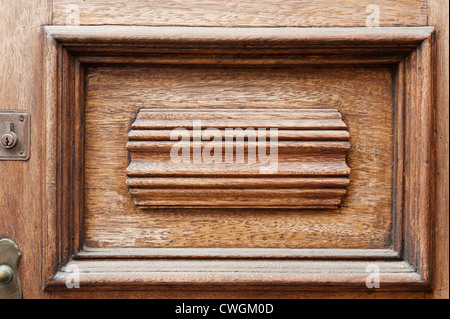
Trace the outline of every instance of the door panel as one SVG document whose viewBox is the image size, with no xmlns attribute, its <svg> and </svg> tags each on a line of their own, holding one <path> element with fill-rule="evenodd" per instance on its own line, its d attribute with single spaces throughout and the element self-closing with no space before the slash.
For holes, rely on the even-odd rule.
<svg viewBox="0 0 450 319">
<path fill-rule="evenodd" d="M 439 33 L 446 22 L 440 22 L 434 4 L 422 0 L 377 2 L 377 8 L 369 1 L 331 3 L 327 1 L 239 2 L 197 2 L 107 1 L 56 0 L 33 2 L 0 2 L 2 49 L 0 79 L 0 109 L 29 110 L 32 123 L 31 158 L 23 163 L 1 161 L 0 235 L 17 241 L 23 254 L 19 269 L 25 297 L 71 298 L 108 297 L 136 298 L 272 298 L 364 298 L 448 296 L 448 271 L 435 266 L 434 293 L 429 294 L 433 246 L 430 215 L 434 210 L 433 197 L 434 163 L 431 139 L 432 117 L 430 29 L 350 29 L 348 35 L 333 31 L 273 31 L 273 27 L 363 27 L 372 22 L 379 8 L 381 27 L 436 25 Z M 348 129 L 350 149 L 345 161 L 350 169 L 349 183 L 338 209 L 246 208 L 138 207 L 127 182 L 127 169 L 131 160 L 127 145 L 130 129 L 138 113 L 146 108 L 223 110 L 240 109 L 277 110 L 334 109 L 339 111 Z M 448 199 L 441 195 L 449 190 L 440 181 L 438 188 L 436 247 L 440 266 L 448 267 Z M 438 123 L 438 177 L 449 174 L 442 157 L 449 139 L 439 132 L 448 129 L 448 110 L 439 102 L 436 111 Z M 369 290 L 365 285 L 368 265 L 376 264 L 382 272 L 381 289 Z M 127 30 L 126 25 L 220 27 L 208 34 L 181 28 Z M 77 267 L 81 272 L 81 289 L 69 289 L 66 284 Z M 220 197 L 221 190 L 205 194 L 208 206 Z M 44 31 L 46 38 L 43 45 L 40 26 L 73 25 Z M 278 193 L 290 200 L 284 184 L 281 193 L 266 192 L 275 199 Z M 118 25 L 91 29 L 73 26 L 78 25 Z M 258 29 L 245 30 L 245 26 L 272 27 L 258 34 Z M 442 89 L 435 91 L 437 101 L 449 95 Z M 259 180 L 246 176 L 241 185 L 251 185 Z M 446 61 L 438 49 L 439 65 Z M 256 192 L 241 198 L 255 200 Z M 229 34 L 226 27 L 242 27 Z M 438 37 L 439 48 L 445 41 Z M 283 185 L 280 178 L 273 185 Z"/>
<path fill-rule="evenodd" d="M 366 290 L 367 267 L 375 260 L 383 276 L 383 290 L 427 290 L 430 284 L 430 187 L 432 169 L 427 163 L 431 161 L 431 28 L 383 28 L 378 30 L 356 29 L 230 28 L 110 27 L 46 27 L 46 102 L 48 118 L 47 142 L 60 133 L 61 139 L 47 150 L 46 194 L 47 198 L 46 291 L 65 291 L 73 267 L 79 271 L 82 290 L 97 287 L 120 290 L 184 288 L 207 289 L 237 287 L 241 289 L 334 290 Z M 187 204 L 189 183 L 179 189 L 167 188 L 164 198 L 160 190 L 127 188 L 127 175 L 151 177 L 166 176 L 160 165 L 165 164 L 170 176 L 240 176 L 249 185 L 259 176 L 242 165 L 243 172 L 212 169 L 200 163 L 179 167 L 169 160 L 167 144 L 149 150 L 149 142 L 127 142 L 131 128 L 171 128 L 196 126 L 178 118 L 190 118 L 198 113 L 208 126 L 234 127 L 238 112 L 259 112 L 237 122 L 245 126 L 281 127 L 281 136 L 297 128 L 331 130 L 348 128 L 350 139 L 324 151 L 321 142 L 290 144 L 278 143 L 278 170 L 268 176 L 277 182 L 279 178 L 326 176 L 329 168 L 338 177 L 347 177 L 350 169 L 346 164 L 333 168 L 328 162 L 341 161 L 351 145 L 355 145 L 347 159 L 351 169 L 349 195 L 331 209 L 323 204 L 335 201 L 331 186 L 305 194 L 305 188 L 267 190 L 265 196 L 256 197 L 258 190 L 234 192 L 239 205 L 224 204 L 224 188 L 197 192 L 202 208 Z M 286 203 L 299 202 L 299 196 L 312 207 L 308 209 L 270 201 L 282 195 Z M 384 209 L 372 190 L 374 185 L 388 203 Z M 258 203 L 251 209 L 243 207 L 248 201 Z M 379 170 L 372 179 L 364 173 Z M 150 205 L 155 198 L 160 208 Z M 291 109 L 291 121 L 284 115 Z M 417 259 L 416 269 L 410 267 Z M 408 195 L 402 196 L 403 186 Z"/>
</svg>

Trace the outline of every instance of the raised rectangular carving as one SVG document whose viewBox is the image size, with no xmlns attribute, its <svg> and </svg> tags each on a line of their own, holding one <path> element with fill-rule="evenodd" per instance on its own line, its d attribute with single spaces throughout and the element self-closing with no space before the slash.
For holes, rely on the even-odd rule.
<svg viewBox="0 0 450 319">
<path fill-rule="evenodd" d="M 350 170 L 346 163 L 346 156 L 350 147 L 349 134 L 338 110 L 332 109 L 238 109 L 206 110 L 180 109 L 176 110 L 142 109 L 132 125 L 127 146 L 130 156 L 127 182 L 136 205 L 142 208 L 161 207 L 206 207 L 254 208 L 258 207 L 273 208 L 336 209 L 340 206 L 348 184 Z"/>
</svg>

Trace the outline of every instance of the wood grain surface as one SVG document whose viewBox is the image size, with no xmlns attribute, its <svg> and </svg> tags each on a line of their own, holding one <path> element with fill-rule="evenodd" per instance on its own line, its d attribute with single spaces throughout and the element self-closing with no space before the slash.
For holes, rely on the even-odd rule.
<svg viewBox="0 0 450 319">
<path fill-rule="evenodd" d="M 42 256 L 41 252 L 42 220 L 43 206 L 41 194 L 43 190 L 42 175 L 42 170 L 44 166 L 42 159 L 45 147 L 45 133 L 44 126 L 45 119 L 42 104 L 43 75 L 41 26 L 51 23 L 51 1 L 43 0 L 36 1 L 0 1 L 0 110 L 25 110 L 29 112 L 31 123 L 31 157 L 27 162 L 0 161 L 0 238 L 9 238 L 17 243 L 22 254 L 19 270 L 20 278 L 23 284 L 23 294 L 25 298 L 38 298 L 43 296 L 40 277 Z"/>
<path fill-rule="evenodd" d="M 330 0 L 309 1 L 305 0 L 286 0 L 282 1 L 264 0 L 227 1 L 217 0 L 204 1 L 200 0 L 185 1 L 181 0 L 158 1 L 152 0 L 137 0 L 133 1 L 121 0 L 110 1 L 102 0 L 53 0 L 53 24 L 58 25 L 73 24 L 76 20 L 74 14 L 79 13 L 79 24 L 84 25 L 184 25 L 211 26 L 299 26 L 303 27 L 330 26 L 366 26 L 366 20 L 370 14 L 374 13 L 374 8 L 369 6 L 377 5 L 380 13 L 379 17 L 381 26 L 414 26 L 427 24 L 427 0 L 421 0 L 365 0 L 361 1 L 347 0 L 334 1 Z"/>
<path fill-rule="evenodd" d="M 434 239 L 435 243 L 434 266 L 434 292 L 428 297 L 449 299 L 449 2 L 444 0 L 429 0 L 429 24 L 434 25 L 436 29 L 435 38 L 435 70 L 434 77 L 435 89 L 434 93 L 436 112 L 435 136 L 436 146 L 436 212 L 434 222 Z"/>
<path fill-rule="evenodd" d="M 393 136 L 392 85 L 392 70 L 388 68 L 310 68 L 288 67 L 283 68 L 173 67 L 95 67 L 87 70 L 86 90 L 85 137 L 85 208 L 86 246 L 93 247 L 245 247 L 390 248 L 391 243 L 392 220 Z M 177 110 L 180 106 L 203 110 L 237 108 L 243 105 L 247 108 L 285 109 L 290 108 L 318 108 L 339 109 L 348 127 L 352 148 L 349 153 L 348 164 L 351 168 L 349 192 L 340 211 L 321 212 L 270 210 L 202 210 L 172 211 L 160 210 L 140 211 L 134 204 L 126 184 L 126 169 L 128 165 L 127 136 L 129 128 L 140 108 L 155 107 Z"/>
</svg>

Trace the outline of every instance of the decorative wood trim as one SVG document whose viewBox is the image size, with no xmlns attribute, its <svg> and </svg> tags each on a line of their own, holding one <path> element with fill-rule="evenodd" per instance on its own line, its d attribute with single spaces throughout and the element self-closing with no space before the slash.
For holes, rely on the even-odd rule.
<svg viewBox="0 0 450 319">
<path fill-rule="evenodd" d="M 338 110 L 321 109 L 285 110 L 255 109 L 235 109 L 202 111 L 189 109 L 172 110 L 154 109 L 141 109 L 132 125 L 127 146 L 130 156 L 130 163 L 127 169 L 127 184 L 136 204 L 140 208 L 174 207 L 229 208 L 243 207 L 262 208 L 336 209 L 340 206 L 349 181 L 350 168 L 346 164 L 347 153 L 350 148 L 349 134 Z M 214 159 L 217 163 L 205 163 L 202 153 L 205 147 L 218 154 Z M 175 162 L 170 152 L 175 146 L 176 150 L 183 149 L 183 159 L 176 157 L 183 163 Z M 202 136 L 208 129 L 215 129 L 221 135 L 206 143 L 211 137 Z M 180 135 L 170 136 L 176 128 L 188 134 L 180 140 Z M 261 162 L 260 153 L 269 161 Z M 260 135 L 259 129 L 265 129 Z M 194 127 L 196 120 L 199 127 Z"/>
<path fill-rule="evenodd" d="M 98 287 L 108 290 L 176 289 L 205 290 L 221 289 L 232 290 L 271 290 L 276 288 L 288 291 L 297 291 L 301 290 L 318 291 L 342 290 L 353 291 L 367 291 L 366 280 L 368 274 L 366 270 L 371 262 L 341 261 L 255 260 L 146 260 L 137 261 L 121 260 L 98 261 L 94 260 L 72 261 L 58 271 L 52 279 L 48 288 L 53 291 L 66 291 L 66 277 L 73 275 L 71 266 L 76 265 L 80 271 L 80 291 L 94 290 Z M 413 290 L 418 291 L 427 289 L 426 284 L 421 276 L 414 271 L 406 261 L 383 262 L 377 261 L 382 282 L 379 291 L 396 291 Z"/>
<path fill-rule="evenodd" d="M 92 26 L 70 27 L 50 26 L 45 29 L 69 51 L 73 53 L 82 63 L 103 64 L 196 64 L 200 65 L 211 64 L 243 65 L 247 66 L 305 64 L 390 64 L 400 62 L 431 34 L 432 27 L 407 28 L 236 28 L 190 27 Z"/>
<path fill-rule="evenodd" d="M 431 280 L 430 266 L 431 262 L 431 214 L 434 209 L 434 184 L 435 152 L 433 143 L 434 129 L 434 112 L 432 84 L 432 50 L 430 37 L 425 40 L 414 52 L 405 59 L 406 68 L 405 83 L 405 138 L 404 145 L 405 149 L 404 162 L 404 221 L 404 256 L 423 277 L 426 282 Z"/>
<path fill-rule="evenodd" d="M 383 261 L 394 260 L 401 261 L 402 259 L 399 253 L 388 249 L 374 249 L 370 250 L 360 249 L 304 249 L 260 248 L 177 248 L 94 248 L 84 247 L 84 249 L 72 257 L 77 260 L 82 259 L 270 259 L 325 260 L 374 260 Z"/>
<path fill-rule="evenodd" d="M 392 209 L 393 221 L 392 245 L 396 251 L 401 252 L 403 248 L 403 227 L 402 223 L 403 219 L 404 187 L 404 131 L 405 83 L 405 65 L 402 60 L 397 66 L 394 76 L 394 80 L 393 84 L 394 88 L 393 106 L 395 134 L 394 145 L 394 175 L 392 195 L 393 201 Z"/>
<path fill-rule="evenodd" d="M 433 72 L 434 70 L 433 86 L 435 113 L 435 132 L 436 162 L 434 182 L 436 186 L 435 197 L 435 203 L 432 216 L 432 230 L 434 242 L 433 246 L 434 250 L 432 253 L 433 259 L 433 293 L 426 297 L 445 299 L 449 299 L 449 260 L 449 170 L 449 63 L 449 2 L 444 0 L 429 0 L 427 5 L 428 11 L 428 15 L 427 24 L 435 26 L 436 30 L 433 43 Z"/>
<path fill-rule="evenodd" d="M 44 286 L 48 290 L 65 290 L 66 264 L 79 266 L 82 272 L 81 283 L 83 289 L 94 289 L 99 286 L 117 290 L 137 289 L 141 287 L 181 288 L 191 285 L 199 289 L 222 286 L 232 289 L 279 289 L 322 290 L 365 290 L 366 267 L 371 260 L 381 267 L 381 290 L 429 290 L 431 281 L 430 264 L 431 239 L 430 234 L 430 217 L 433 210 L 433 188 L 434 164 L 431 47 L 433 28 L 309 28 L 213 28 L 135 27 L 45 27 L 46 47 L 46 114 L 47 122 L 46 141 L 46 195 L 43 199 L 46 209 L 44 248 L 46 252 Z M 159 258 L 171 258 L 168 250 L 153 253 L 144 250 L 142 259 L 121 250 L 105 252 L 84 252 L 83 241 L 82 185 L 83 179 L 83 70 L 86 65 L 118 64 L 177 64 L 244 65 L 255 68 L 259 65 L 314 64 L 388 65 L 396 66 L 394 104 L 395 117 L 396 155 L 395 170 L 393 250 L 385 256 L 369 250 L 365 253 L 329 251 L 317 260 L 317 250 L 294 252 L 292 257 L 284 251 L 253 252 L 254 256 L 239 262 L 226 258 L 243 256 L 245 251 L 185 251 L 169 262 Z M 101 256 L 104 260 L 100 262 L 93 259 Z M 132 260 L 119 260 L 123 257 Z"/>
</svg>

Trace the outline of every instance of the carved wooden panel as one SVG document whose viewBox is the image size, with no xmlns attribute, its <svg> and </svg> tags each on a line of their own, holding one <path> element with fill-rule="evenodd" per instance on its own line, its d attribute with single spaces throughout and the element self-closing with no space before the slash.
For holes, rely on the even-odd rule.
<svg viewBox="0 0 450 319">
<path fill-rule="evenodd" d="M 366 290 L 367 264 L 376 263 L 380 270 L 381 291 L 428 290 L 431 283 L 431 257 L 433 249 L 429 228 L 433 209 L 433 169 L 432 28 L 289 28 L 101 27 L 53 27 L 45 27 L 46 117 L 45 189 L 44 252 L 47 257 L 45 261 L 44 286 L 47 291 L 65 291 L 71 265 L 80 268 L 81 290 L 104 288 L 114 290 L 190 289 L 289 290 Z M 238 171 L 232 163 L 232 171 L 211 170 L 203 177 L 191 166 L 181 171 L 170 165 L 168 151 L 179 141 L 170 139 L 170 130 L 183 127 L 191 132 L 190 122 L 197 117 L 205 127 L 225 129 L 232 118 L 233 128 L 278 128 L 280 133 L 278 168 L 283 174 Z M 319 214 L 302 209 L 267 209 L 283 202 L 270 192 L 277 189 L 282 195 L 297 189 L 310 191 L 312 179 L 318 178 L 322 190 L 339 189 L 342 196 L 349 172 L 344 159 L 348 150 L 348 166 L 352 168 L 348 193 L 339 210 L 324 210 Z M 229 178 L 257 192 L 265 192 L 263 201 L 241 189 L 238 203 L 230 201 L 233 188 L 223 180 Z M 304 207 L 306 200 L 299 196 L 290 207 Z M 225 209 L 202 209 L 205 197 L 210 197 L 209 207 L 219 206 Z M 137 204 L 147 209 L 136 208 L 125 182 L 127 178 Z M 343 183 L 329 186 L 334 171 Z M 164 109 L 157 121 L 149 107 Z M 236 110 L 244 107 L 255 115 L 244 117 Z M 198 118 L 202 112 L 215 112 L 216 117 Z M 316 119 L 304 119 L 306 112 L 316 112 Z M 252 202 L 252 209 L 241 208 L 246 199 Z M 192 196 L 192 189 L 198 189 L 202 196 Z M 168 201 L 178 204 L 161 210 Z M 334 114 L 330 124 L 323 114 Z M 310 199 L 325 200 L 316 193 Z M 277 183 L 278 177 L 292 182 Z M 320 148 L 327 143 L 340 146 Z M 169 188 L 178 193 L 163 194 Z M 335 196 L 332 207 L 340 204 Z M 348 126 L 348 134 L 339 112 Z M 370 176 L 384 177 L 375 181 Z"/>
<path fill-rule="evenodd" d="M 168 110 L 158 109 L 142 109 L 132 125 L 127 146 L 131 160 L 127 172 L 128 178 L 127 183 L 134 198 L 135 204 L 141 208 L 164 207 L 243 207 L 249 207 L 321 209 L 336 209 L 340 206 L 349 181 L 350 168 L 346 165 L 346 156 L 350 147 L 348 129 L 337 109 L 260 109 L 196 110 L 190 109 Z"/>
</svg>

